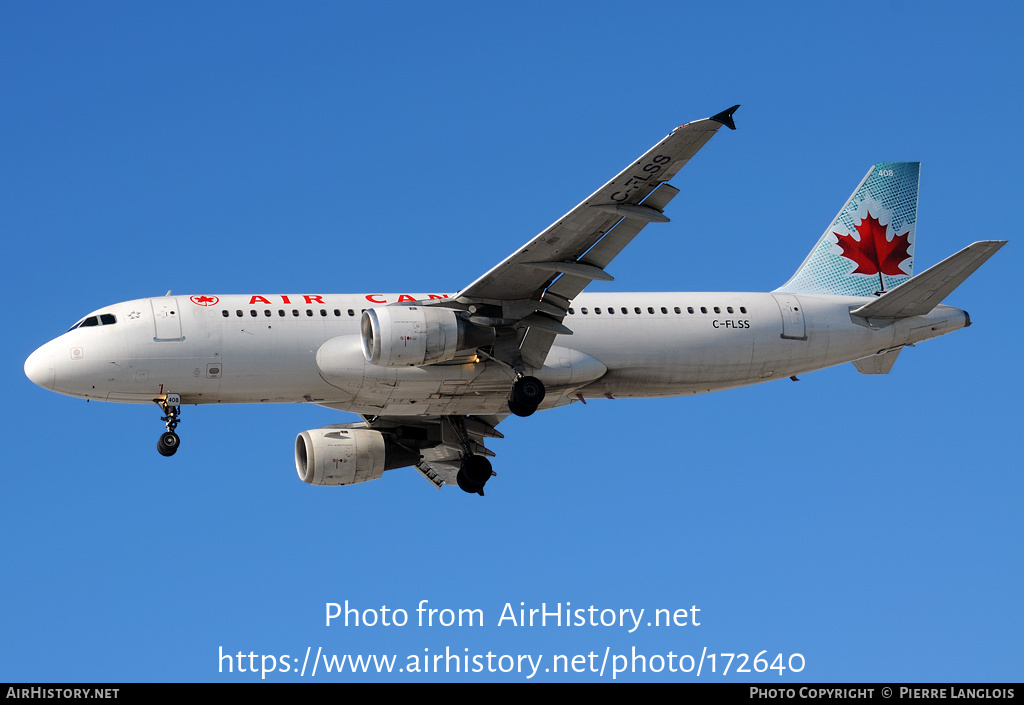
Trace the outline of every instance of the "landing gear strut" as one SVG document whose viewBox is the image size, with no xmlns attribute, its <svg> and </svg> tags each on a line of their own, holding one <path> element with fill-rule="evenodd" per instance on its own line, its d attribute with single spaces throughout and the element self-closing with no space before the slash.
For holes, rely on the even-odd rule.
<svg viewBox="0 0 1024 705">
<path fill-rule="evenodd" d="M 174 455 L 180 444 L 180 437 L 174 432 L 180 420 L 180 396 L 175 394 L 167 394 L 166 398 L 154 400 L 161 408 L 165 415 L 160 419 L 165 422 L 167 431 L 160 436 L 157 446 L 158 452 L 165 457 Z"/>
<path fill-rule="evenodd" d="M 530 376 L 522 376 L 517 379 L 513 385 L 508 401 L 508 408 L 514 414 L 521 417 L 526 417 L 533 414 L 545 397 L 545 389 L 543 383 L 537 378 Z"/>
</svg>

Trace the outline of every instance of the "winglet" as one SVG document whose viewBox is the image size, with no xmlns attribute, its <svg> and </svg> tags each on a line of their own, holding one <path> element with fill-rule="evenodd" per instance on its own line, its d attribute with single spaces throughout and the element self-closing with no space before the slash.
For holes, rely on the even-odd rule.
<svg viewBox="0 0 1024 705">
<path fill-rule="evenodd" d="M 726 126 L 731 130 L 735 130 L 736 128 L 733 118 L 733 113 L 741 106 L 738 104 L 709 118 L 718 122 Z"/>
</svg>

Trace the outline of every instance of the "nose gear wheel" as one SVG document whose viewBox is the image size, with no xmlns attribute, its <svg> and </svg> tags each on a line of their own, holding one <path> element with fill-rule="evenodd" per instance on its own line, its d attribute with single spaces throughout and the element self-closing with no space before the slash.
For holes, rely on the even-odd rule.
<svg viewBox="0 0 1024 705">
<path fill-rule="evenodd" d="M 168 394 L 165 398 L 158 398 L 153 401 L 158 404 L 165 415 L 161 419 L 165 424 L 167 431 L 161 435 L 158 441 L 157 449 L 160 454 L 166 457 L 174 455 L 180 444 L 180 439 L 175 430 L 180 420 L 180 397 Z"/>
</svg>

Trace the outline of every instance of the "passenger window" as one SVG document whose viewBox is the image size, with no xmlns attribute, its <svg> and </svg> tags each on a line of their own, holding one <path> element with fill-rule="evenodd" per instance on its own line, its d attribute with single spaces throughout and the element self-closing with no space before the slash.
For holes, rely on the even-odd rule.
<svg viewBox="0 0 1024 705">
<path fill-rule="evenodd" d="M 734 311 L 733 307 L 729 306 L 728 308 L 727 306 L 727 312 L 730 314 L 734 313 Z"/>
<path fill-rule="evenodd" d="M 740 308 L 740 312 L 744 314 L 748 313 L 747 312 L 746 308 L 741 306 Z"/>
<path fill-rule="evenodd" d="M 256 310 L 254 309 L 250 311 L 251 318 L 252 317 L 256 318 L 258 314 Z"/>
<path fill-rule="evenodd" d="M 661 307 L 661 310 L 662 314 L 667 314 L 668 312 L 667 308 L 665 307 Z"/>
<path fill-rule="evenodd" d="M 225 317 L 229 317 L 230 313 L 228 310 L 223 310 L 222 312 L 222 316 Z"/>
<path fill-rule="evenodd" d="M 337 317 L 339 317 L 341 316 L 341 312 L 339 309 L 335 309 L 334 311 L 334 315 Z"/>
<path fill-rule="evenodd" d="M 292 313 L 294 317 L 298 317 L 299 316 L 299 312 L 297 309 L 293 309 Z"/>
<path fill-rule="evenodd" d="M 313 312 L 311 309 L 307 309 L 306 313 L 308 317 L 312 317 L 313 316 Z"/>
<path fill-rule="evenodd" d="M 243 315 L 243 314 L 242 310 L 236 310 L 236 313 L 237 317 L 242 317 Z"/>
<path fill-rule="evenodd" d="M 635 307 L 633 311 L 637 314 L 641 314 L 641 308 L 639 307 Z"/>
<path fill-rule="evenodd" d="M 601 314 L 601 309 L 600 307 L 596 307 L 595 310 L 595 314 Z"/>
<path fill-rule="evenodd" d="M 621 307 L 621 309 L 620 309 L 622 314 L 628 314 L 628 309 L 625 307 Z"/>
<path fill-rule="evenodd" d="M 681 310 L 678 306 L 674 308 L 674 312 L 677 314 L 681 314 Z"/>
<path fill-rule="evenodd" d="M 322 317 L 326 317 L 328 315 L 326 309 L 322 309 L 321 308 L 320 313 Z"/>
<path fill-rule="evenodd" d="M 348 314 L 349 316 L 353 316 L 355 315 L 354 310 L 350 309 L 348 309 Z"/>
<path fill-rule="evenodd" d="M 687 310 L 689 314 L 694 314 L 695 312 L 693 307 L 687 307 Z"/>
<path fill-rule="evenodd" d="M 588 309 L 584 307 L 585 308 L 581 308 L 581 312 L 584 316 L 585 315 L 588 313 Z"/>
<path fill-rule="evenodd" d="M 721 313 L 720 307 L 716 306 L 714 308 L 714 312 L 717 314 Z"/>
<path fill-rule="evenodd" d="M 703 314 L 707 314 L 708 312 L 707 308 L 702 306 L 700 309 L 702 313 Z"/>
<path fill-rule="evenodd" d="M 571 306 L 568 310 L 568 314 L 570 315 L 574 315 L 574 310 Z"/>
<path fill-rule="evenodd" d="M 648 307 L 648 309 L 647 309 L 649 314 L 654 314 L 655 312 L 654 308 L 652 307 Z"/>
<path fill-rule="evenodd" d="M 271 317 L 272 315 L 272 311 L 268 309 L 267 309 L 265 310 L 264 311 L 265 317 Z"/>
<path fill-rule="evenodd" d="M 278 313 L 279 317 L 283 317 L 286 315 L 284 310 L 283 309 L 279 309 Z"/>
</svg>

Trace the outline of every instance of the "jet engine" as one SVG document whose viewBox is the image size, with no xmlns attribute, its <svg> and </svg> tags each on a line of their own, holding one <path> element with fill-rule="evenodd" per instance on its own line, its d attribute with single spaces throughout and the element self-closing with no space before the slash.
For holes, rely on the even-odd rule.
<svg viewBox="0 0 1024 705">
<path fill-rule="evenodd" d="M 412 465 L 418 462 L 420 458 L 418 451 L 409 450 L 399 445 L 379 431 L 363 428 L 325 427 L 300 433 L 296 440 L 295 452 L 296 468 L 300 479 L 309 484 L 335 486 L 354 484 L 380 478 L 384 471 Z"/>
<path fill-rule="evenodd" d="M 417 306 L 370 308 L 363 312 L 361 320 L 361 343 L 365 359 L 375 365 L 389 367 L 416 366 L 452 360 L 461 351 L 468 351 L 493 342 L 495 338 L 495 329 L 477 325 L 461 318 L 451 309 Z"/>
</svg>

